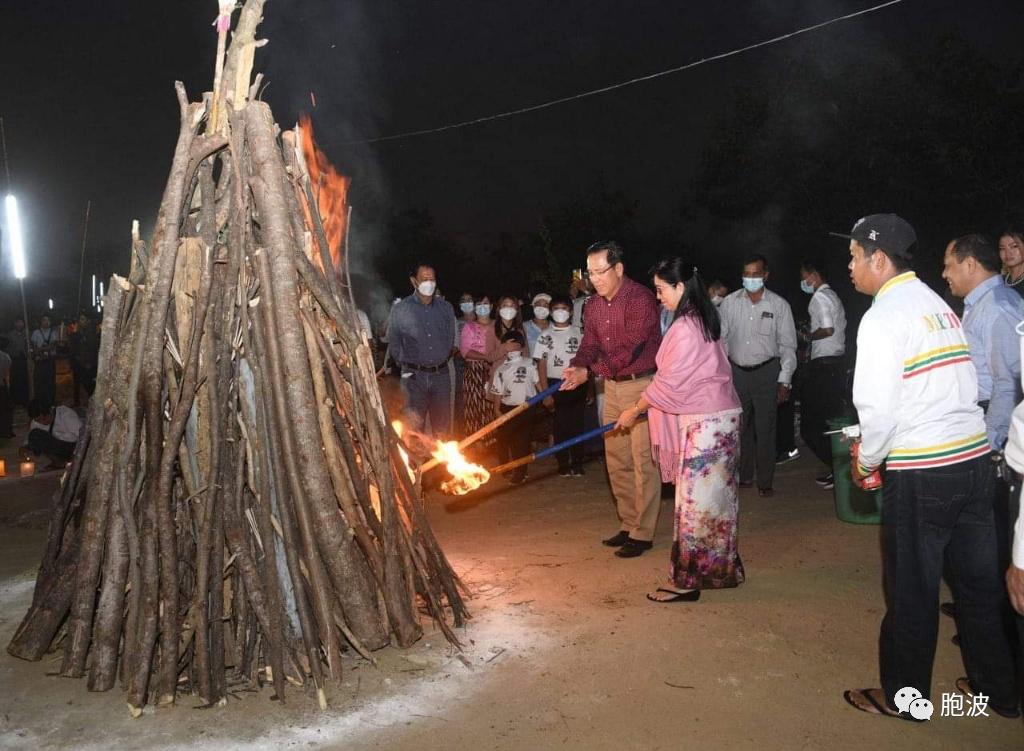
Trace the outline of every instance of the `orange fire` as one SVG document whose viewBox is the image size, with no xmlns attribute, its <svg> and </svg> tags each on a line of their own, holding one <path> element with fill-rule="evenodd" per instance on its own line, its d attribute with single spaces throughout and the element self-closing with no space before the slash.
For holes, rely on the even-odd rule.
<svg viewBox="0 0 1024 751">
<path fill-rule="evenodd" d="M 336 274 L 341 267 L 343 241 L 345 236 L 347 217 L 347 192 L 352 179 L 340 174 L 329 161 L 324 153 L 317 147 L 313 137 L 313 131 L 310 117 L 304 113 L 300 115 L 303 154 L 310 174 L 312 191 L 318 208 L 329 246 L 328 251 Z M 308 208 L 303 201 L 303 208 L 307 225 L 312 229 L 313 225 Z M 315 265 L 322 266 L 317 252 L 313 260 Z M 317 233 L 313 232 L 314 242 L 318 244 Z"/>
<path fill-rule="evenodd" d="M 401 445 L 399 445 L 398 449 L 405 465 L 411 481 L 415 484 L 416 478 L 415 473 L 411 467 L 409 461 L 409 455 Z M 403 424 L 400 421 L 396 420 L 391 423 L 396 435 L 400 438 L 402 438 L 404 430 Z"/>
<path fill-rule="evenodd" d="M 441 484 L 442 492 L 458 495 L 463 495 L 479 487 L 490 479 L 490 473 L 482 466 L 469 462 L 459 451 L 457 441 L 437 442 L 437 449 L 431 452 L 434 458 L 445 464 L 448 471 L 453 478 Z"/>
<path fill-rule="evenodd" d="M 490 473 L 482 466 L 469 462 L 458 448 L 458 443 L 454 441 L 440 442 L 414 431 L 407 431 L 402 423 L 398 420 L 391 422 L 397 436 L 401 438 L 406 434 L 418 444 L 431 453 L 435 459 L 444 464 L 452 478 L 441 484 L 442 492 L 457 495 L 463 495 L 479 487 L 490 479 Z M 415 474 L 410 466 L 408 453 L 399 445 L 399 450 L 411 479 L 415 480 Z"/>
</svg>

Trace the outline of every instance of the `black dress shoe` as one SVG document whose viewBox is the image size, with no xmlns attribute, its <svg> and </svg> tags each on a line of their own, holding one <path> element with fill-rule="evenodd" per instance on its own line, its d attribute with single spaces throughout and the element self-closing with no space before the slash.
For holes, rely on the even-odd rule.
<svg viewBox="0 0 1024 751">
<path fill-rule="evenodd" d="M 646 551 L 650 550 L 653 546 L 652 541 L 642 541 L 629 538 L 615 553 L 616 556 L 622 558 L 631 558 L 640 556 Z"/>
<path fill-rule="evenodd" d="M 955 603 L 951 602 L 943 602 L 940 606 L 940 612 L 944 615 L 956 619 L 958 615 L 957 607 Z"/>
<path fill-rule="evenodd" d="M 609 547 L 620 547 L 627 543 L 630 539 L 628 532 L 624 531 L 621 531 L 612 537 L 602 541 L 602 544 Z"/>
</svg>

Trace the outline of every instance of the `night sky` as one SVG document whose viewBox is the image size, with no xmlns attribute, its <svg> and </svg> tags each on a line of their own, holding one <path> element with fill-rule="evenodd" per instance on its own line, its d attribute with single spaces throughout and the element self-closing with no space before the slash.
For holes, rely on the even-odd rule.
<svg viewBox="0 0 1024 751">
<path fill-rule="evenodd" d="M 318 139 L 337 166 L 355 178 L 352 197 L 358 217 L 361 205 L 430 208 L 442 229 L 472 253 L 505 232 L 523 232 L 536 226 L 539 207 L 569 200 L 602 179 L 639 200 L 648 226 L 673 221 L 712 126 L 737 89 L 753 78 L 784 81 L 793 59 L 813 55 L 822 70 L 874 55 L 916 54 L 951 32 L 987 51 L 994 60 L 1019 60 L 1024 37 L 1020 0 L 912 0 L 765 48 L 646 83 L 525 115 L 437 134 L 363 145 L 351 142 L 457 122 L 548 101 L 691 62 L 877 4 L 873 2 L 713 0 L 557 0 L 449 0 L 443 3 L 425 0 L 268 0 L 261 33 L 271 44 L 257 52 L 257 66 L 269 84 L 264 95 L 283 127 L 291 127 L 301 110 L 311 111 Z M 0 31 L 0 112 L 6 127 L 12 191 L 20 198 L 29 256 L 28 294 L 33 308 L 52 296 L 73 310 L 86 201 L 92 200 L 86 274 L 127 270 L 130 222 L 139 217 L 148 235 L 167 174 L 178 126 L 173 81 L 180 78 L 194 101 L 213 83 L 216 1 L 156 3 L 110 0 L 70 3 L 41 0 L 6 4 Z M 7 320 L 18 304 L 6 246 L 0 271 L 0 314 Z"/>
</svg>

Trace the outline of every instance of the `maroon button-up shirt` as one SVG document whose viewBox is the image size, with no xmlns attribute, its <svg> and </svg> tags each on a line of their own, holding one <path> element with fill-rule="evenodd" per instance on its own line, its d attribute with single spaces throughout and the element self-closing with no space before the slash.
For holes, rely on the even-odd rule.
<svg viewBox="0 0 1024 751">
<path fill-rule="evenodd" d="M 578 351 L 570 366 L 584 367 L 603 377 L 615 377 L 635 374 L 656 369 L 655 357 L 662 339 L 656 298 L 650 289 L 626 277 L 611 302 L 596 294 L 587 301 L 583 312 L 584 329 L 583 338 Z"/>
</svg>

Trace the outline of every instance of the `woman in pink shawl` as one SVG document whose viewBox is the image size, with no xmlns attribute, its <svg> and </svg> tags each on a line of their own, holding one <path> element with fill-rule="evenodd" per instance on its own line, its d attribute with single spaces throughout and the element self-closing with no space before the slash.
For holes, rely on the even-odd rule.
<svg viewBox="0 0 1024 751">
<path fill-rule="evenodd" d="M 699 600 L 701 590 L 735 587 L 745 580 L 737 548 L 738 497 L 737 476 L 742 410 L 733 385 L 717 311 L 695 266 L 677 258 L 662 261 L 651 270 L 659 302 L 675 314 L 657 354 L 658 372 L 639 400 L 619 416 L 616 429 L 632 429 L 639 415 L 647 411 L 654 459 L 660 465 L 663 482 L 675 482 L 674 539 L 669 582 L 647 595 L 650 600 L 662 603 Z"/>
</svg>

